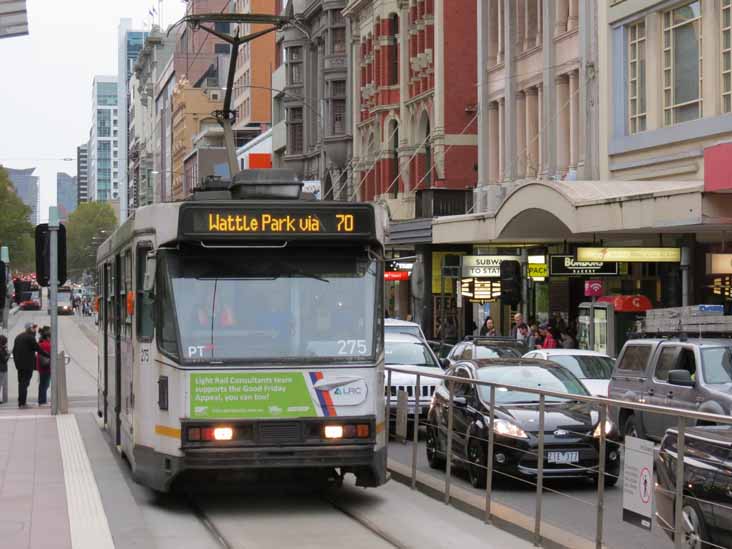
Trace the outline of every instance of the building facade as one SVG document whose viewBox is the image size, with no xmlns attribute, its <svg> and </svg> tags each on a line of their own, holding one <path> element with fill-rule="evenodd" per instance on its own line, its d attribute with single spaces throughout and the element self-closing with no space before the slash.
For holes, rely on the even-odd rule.
<svg viewBox="0 0 732 549">
<path fill-rule="evenodd" d="M 24 204 L 31 208 L 29 220 L 33 226 L 38 225 L 40 218 L 39 177 L 33 174 L 36 168 L 16 169 L 4 167 L 15 189 L 15 191 Z"/>
<path fill-rule="evenodd" d="M 68 220 L 69 215 L 77 208 L 77 177 L 61 172 L 57 172 L 56 182 L 57 194 L 57 204 L 59 215 L 59 219 L 63 221 Z"/>
<path fill-rule="evenodd" d="M 119 142 L 117 77 L 111 76 L 98 76 L 94 76 L 92 91 L 92 125 L 89 146 L 89 194 L 90 200 L 106 202 L 119 199 Z"/>
<path fill-rule="evenodd" d="M 306 181 L 321 181 L 324 197 L 347 198 L 351 182 L 351 166 L 352 146 L 350 106 L 352 91 L 348 65 L 347 46 L 348 42 L 346 20 L 343 14 L 346 0 L 293 0 L 294 12 L 308 35 L 293 27 L 278 33 L 276 60 L 279 65 L 273 75 L 273 166 L 292 169 Z"/>
<path fill-rule="evenodd" d="M 130 90 L 130 79 L 133 73 L 133 69 L 148 34 L 144 31 L 132 30 L 132 19 L 122 18 L 118 27 L 118 70 L 117 74 L 118 94 L 118 122 L 120 130 L 118 135 L 119 151 L 119 176 L 120 219 L 123 223 L 130 207 L 130 202 L 134 202 L 135 191 L 130 189 L 130 183 L 128 173 L 129 114 L 131 105 Z"/>
<path fill-rule="evenodd" d="M 77 147 L 77 194 L 76 201 L 77 205 L 89 201 L 88 188 L 88 144 L 86 143 Z"/>
<path fill-rule="evenodd" d="M 270 33 L 241 45 L 238 54 L 232 105 L 236 113 L 236 120 L 234 128 L 242 137 L 253 138 L 270 127 L 272 119 L 271 85 L 272 75 L 275 69 L 275 33 Z M 249 14 L 251 13 L 275 15 L 278 3 L 271 0 L 234 0 L 233 5 L 235 13 Z M 268 28 L 271 25 L 241 24 L 238 32 L 242 36 Z"/>
</svg>

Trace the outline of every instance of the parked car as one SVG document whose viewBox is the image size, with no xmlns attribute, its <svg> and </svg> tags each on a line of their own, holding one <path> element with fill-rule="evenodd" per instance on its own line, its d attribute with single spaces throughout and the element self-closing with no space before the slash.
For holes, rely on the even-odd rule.
<svg viewBox="0 0 732 549">
<path fill-rule="evenodd" d="M 427 344 L 418 337 L 404 333 L 387 333 L 385 335 L 385 365 L 398 367 L 415 373 L 436 373 L 441 375 L 443 372 L 441 363 Z M 408 415 L 413 417 L 416 407 L 416 375 L 399 372 L 391 372 L 391 385 L 392 407 L 396 408 L 396 399 L 399 391 L 406 392 L 408 399 Z M 418 412 L 421 417 L 426 417 L 431 398 L 440 382 L 439 378 L 420 377 L 420 403 Z M 388 391 L 388 372 L 385 376 L 385 391 Z"/>
<path fill-rule="evenodd" d="M 599 464 L 599 410 L 595 405 L 567 398 L 545 397 L 544 478 L 596 478 Z M 537 475 L 537 458 L 540 396 L 533 393 L 497 388 L 495 392 L 494 450 L 493 459 L 495 470 L 519 478 L 535 479 Z M 583 384 L 568 370 L 552 362 L 542 360 L 497 358 L 460 361 L 447 370 L 447 374 L 463 378 L 585 396 L 589 395 Z M 490 409 L 490 387 L 465 383 L 454 386 L 453 435 L 452 448 L 458 464 L 465 463 L 471 484 L 478 488 L 486 482 L 487 446 Z M 436 391 L 428 414 L 426 444 L 427 457 L 431 468 L 442 468 L 445 464 L 449 400 L 449 387 L 443 382 Z M 605 485 L 615 485 L 619 471 L 618 430 L 609 419 L 603 427 L 607 436 Z"/>
<path fill-rule="evenodd" d="M 531 351 L 524 355 L 525 358 L 536 358 L 550 360 L 567 368 L 578 378 L 592 395 L 607 397 L 609 384 L 615 364 L 614 359 L 605 354 L 593 351 L 572 349 L 543 349 Z"/>
<path fill-rule="evenodd" d="M 626 342 L 617 361 L 609 386 L 609 397 L 613 399 L 657 405 L 685 411 L 696 411 L 726 415 L 732 411 L 732 339 L 634 339 Z M 636 411 L 620 407 L 611 409 L 611 414 L 624 435 L 630 435 L 657 441 L 661 440 L 667 429 L 676 426 L 677 416 L 650 412 Z"/>
<path fill-rule="evenodd" d="M 456 344 L 451 350 L 447 357 L 451 365 L 460 360 L 492 358 L 521 358 L 528 350 L 526 344 L 513 338 L 493 336 L 494 337 L 474 337 L 468 336 L 465 340 Z"/>
<path fill-rule="evenodd" d="M 451 351 L 454 345 L 447 343 L 443 343 L 439 341 L 429 340 L 427 342 L 430 347 L 433 351 L 440 359 L 447 358 Z"/>
<path fill-rule="evenodd" d="M 732 430 L 728 425 L 691 428 L 685 431 L 684 478 L 684 500 L 683 504 L 684 534 L 683 547 L 695 548 L 720 547 L 732 547 Z M 676 452 L 677 430 L 671 429 L 666 432 L 655 458 L 655 467 L 657 478 L 655 496 L 656 516 L 665 531 L 673 540 L 675 523 Z"/>
<path fill-rule="evenodd" d="M 409 334 L 418 337 L 426 342 L 426 338 L 419 324 L 417 323 L 398 319 L 386 318 L 384 328 L 385 334 L 398 333 Z"/>
<path fill-rule="evenodd" d="M 19 303 L 20 310 L 29 311 L 37 311 L 41 310 L 41 300 L 39 291 L 32 291 L 27 293 L 23 296 L 23 300 Z"/>
</svg>

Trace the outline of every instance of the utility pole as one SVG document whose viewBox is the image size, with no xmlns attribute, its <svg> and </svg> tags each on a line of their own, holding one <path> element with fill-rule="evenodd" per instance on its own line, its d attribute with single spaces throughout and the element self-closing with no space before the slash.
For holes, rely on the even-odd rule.
<svg viewBox="0 0 732 549">
<path fill-rule="evenodd" d="M 52 206 L 49 209 L 49 220 L 48 224 L 50 244 L 50 267 L 49 290 L 49 300 L 51 331 L 51 354 L 50 358 L 51 374 L 51 385 L 52 415 L 57 415 L 59 410 L 59 394 L 57 378 L 58 374 L 58 320 L 57 301 L 58 279 L 58 238 L 59 224 L 58 211 L 56 207 Z"/>
<path fill-rule="evenodd" d="M 10 302 L 10 293 L 8 290 L 8 284 L 11 279 L 10 272 L 10 268 L 9 251 L 7 246 L 2 246 L 0 249 L 0 259 L 5 265 L 5 276 L 3 280 L 0 280 L 0 291 L 4 293 L 5 297 L 3 309 L 0 312 L 0 323 L 3 329 L 7 331 L 8 329 Z"/>
</svg>

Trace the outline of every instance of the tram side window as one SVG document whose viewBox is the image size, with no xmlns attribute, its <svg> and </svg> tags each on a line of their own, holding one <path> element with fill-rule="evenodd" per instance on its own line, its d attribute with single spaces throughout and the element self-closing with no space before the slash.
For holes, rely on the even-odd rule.
<svg viewBox="0 0 732 549">
<path fill-rule="evenodd" d="M 161 349 L 174 356 L 178 357 L 178 344 L 177 333 L 175 323 L 175 313 L 172 295 L 165 274 L 167 269 L 158 264 L 156 284 L 158 313 L 156 316 L 156 328 L 158 336 L 158 344 Z M 165 259 L 161 257 L 162 262 L 165 263 Z"/>
<path fill-rule="evenodd" d="M 151 293 L 144 292 L 144 281 L 147 257 L 147 253 L 152 250 L 152 246 L 148 244 L 138 245 L 136 257 L 136 304 L 135 308 L 136 320 L 137 339 L 143 341 L 150 341 L 153 336 L 153 299 Z"/>
</svg>

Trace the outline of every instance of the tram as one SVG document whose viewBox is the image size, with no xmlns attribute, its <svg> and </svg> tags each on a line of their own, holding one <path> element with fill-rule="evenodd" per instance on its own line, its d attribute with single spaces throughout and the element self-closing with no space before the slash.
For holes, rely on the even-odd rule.
<svg viewBox="0 0 732 549">
<path fill-rule="evenodd" d="M 97 255 L 99 310 L 98 355 L 98 413 L 111 438 L 127 459 L 138 482 L 161 492 L 169 491 L 177 478 L 204 473 L 225 482 L 237 476 L 248 478 L 274 470 L 296 470 L 306 476 L 322 474 L 340 480 L 348 473 L 355 475 L 357 486 L 374 487 L 387 481 L 384 418 L 383 285 L 384 210 L 372 204 L 324 202 L 303 199 L 294 175 L 283 170 L 249 170 L 238 173 L 230 186 L 208 186 L 195 191 L 190 200 L 141 207 L 99 247 Z"/>
</svg>

